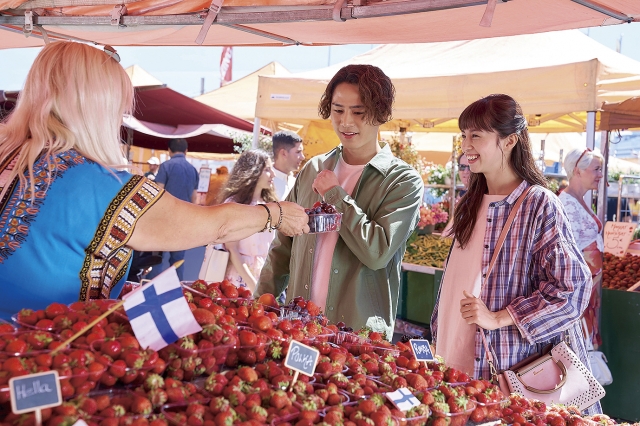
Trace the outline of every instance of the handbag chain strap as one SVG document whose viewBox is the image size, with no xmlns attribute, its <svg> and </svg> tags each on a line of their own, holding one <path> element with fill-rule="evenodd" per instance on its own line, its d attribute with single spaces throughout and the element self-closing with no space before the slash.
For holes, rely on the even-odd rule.
<svg viewBox="0 0 640 426">
<path fill-rule="evenodd" d="M 529 186 L 519 197 L 513 207 L 500 234 L 489 264 L 484 279 L 484 285 L 492 271 L 499 253 L 501 250 L 507 235 L 516 216 L 525 198 L 533 187 L 534 186 Z M 485 336 L 484 329 L 478 325 L 485 350 L 485 354 L 490 368 L 492 379 L 497 384 L 498 376 L 494 360 Z"/>
</svg>

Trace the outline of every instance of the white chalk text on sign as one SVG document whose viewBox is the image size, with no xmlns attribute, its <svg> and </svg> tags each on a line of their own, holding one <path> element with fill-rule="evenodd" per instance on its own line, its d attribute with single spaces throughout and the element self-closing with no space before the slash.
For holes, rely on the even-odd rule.
<svg viewBox="0 0 640 426">
<path fill-rule="evenodd" d="M 16 414 L 30 412 L 60 405 L 62 400 L 57 370 L 50 371 L 24 376 L 15 377 L 9 380 L 11 403 L 12 411 Z"/>
<path fill-rule="evenodd" d="M 284 363 L 285 366 L 308 376 L 313 376 L 319 356 L 319 351 L 316 349 L 303 344 L 292 339 L 287 356 Z"/>
<path fill-rule="evenodd" d="M 415 356 L 418 361 L 433 361 L 434 357 L 432 353 L 429 340 L 424 339 L 411 339 L 410 344 Z"/>
</svg>

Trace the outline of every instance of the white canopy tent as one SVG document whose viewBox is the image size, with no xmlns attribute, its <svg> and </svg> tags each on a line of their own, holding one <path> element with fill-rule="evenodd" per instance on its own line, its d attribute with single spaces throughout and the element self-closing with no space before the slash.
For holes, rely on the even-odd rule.
<svg viewBox="0 0 640 426">
<path fill-rule="evenodd" d="M 640 63 L 605 47 L 577 30 L 569 30 L 538 34 L 463 41 L 400 45 L 385 45 L 336 65 L 318 70 L 286 76 L 261 76 L 255 115 L 261 119 L 292 122 L 318 120 L 317 105 L 328 80 L 343 66 L 349 64 L 370 64 L 380 67 L 394 82 L 397 91 L 393 122 L 386 126 L 383 130 L 398 130 L 401 126 L 410 131 L 435 131 L 454 132 L 458 131 L 455 119 L 468 104 L 490 93 L 506 93 L 516 98 L 529 118 L 530 131 L 535 132 L 548 132 L 585 131 L 587 126 L 584 112 L 599 110 L 603 102 L 619 101 L 640 94 Z"/>
</svg>

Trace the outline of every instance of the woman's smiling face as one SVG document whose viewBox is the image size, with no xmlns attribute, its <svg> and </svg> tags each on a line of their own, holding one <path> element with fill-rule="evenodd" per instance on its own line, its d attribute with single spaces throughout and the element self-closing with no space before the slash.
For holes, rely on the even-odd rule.
<svg viewBox="0 0 640 426">
<path fill-rule="evenodd" d="M 504 149 L 505 140 L 500 140 L 498 134 L 494 132 L 490 132 L 483 130 L 469 129 L 462 131 L 462 149 L 473 173 L 492 173 L 504 167 L 506 161 Z"/>
</svg>

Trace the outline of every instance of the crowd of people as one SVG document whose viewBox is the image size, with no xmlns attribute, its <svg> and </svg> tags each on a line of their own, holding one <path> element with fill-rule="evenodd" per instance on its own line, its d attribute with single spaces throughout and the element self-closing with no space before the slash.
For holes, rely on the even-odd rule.
<svg viewBox="0 0 640 426">
<path fill-rule="evenodd" d="M 0 126 L 0 317 L 7 318 L 19 307 L 42 308 L 50 303 L 116 297 L 120 292 L 133 251 L 169 251 L 172 263 L 184 257 L 184 250 L 213 243 L 222 244 L 231 253 L 225 279 L 258 295 L 285 293 L 288 301 L 300 295 L 318 305 L 330 320 L 358 328 L 366 326 L 392 337 L 400 289 L 401 265 L 406 243 L 417 223 L 425 185 L 417 171 L 393 155 L 388 145 L 377 140 L 380 126 L 391 119 L 395 94 L 393 83 L 378 67 L 351 64 L 337 71 L 319 100 L 320 118 L 329 120 L 341 143 L 329 152 L 312 158 L 298 171 L 304 158 L 302 139 L 292 131 L 273 134 L 273 154 L 260 150 L 243 151 L 229 175 L 218 169 L 217 200 L 207 198 L 206 207 L 195 204 L 199 173 L 187 160 L 187 140 L 169 140 L 170 160 L 161 163 L 153 156 L 145 176 L 130 173 L 123 159 L 120 135 L 123 114 L 132 110 L 133 91 L 130 80 L 114 56 L 82 43 L 57 42 L 46 45 L 33 63 L 15 110 Z M 547 345 L 568 338 L 575 352 L 588 365 L 580 319 L 586 311 L 587 337 L 598 343 L 598 277 L 602 259 L 601 224 L 582 198 L 602 178 L 602 156 L 589 150 L 570 153 L 564 161 L 570 183 L 559 198 L 550 191 L 532 156 L 526 118 L 516 100 L 507 95 L 490 95 L 469 105 L 459 117 L 463 152 L 457 160 L 463 188 L 449 232 L 454 239 L 431 324 L 436 353 L 445 357 L 449 365 L 474 375 L 490 377 L 485 348 L 479 341 L 483 334 L 493 349 L 499 370 L 516 364 Z M 305 208 L 323 200 L 343 215 L 339 232 L 310 234 Z M 523 199 L 491 275 L 485 274 L 498 237 L 518 199 Z M 600 411 L 598 403 L 590 411 Z"/>
</svg>

